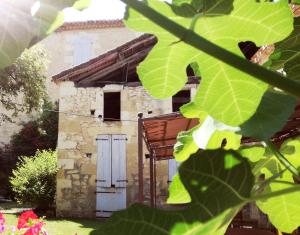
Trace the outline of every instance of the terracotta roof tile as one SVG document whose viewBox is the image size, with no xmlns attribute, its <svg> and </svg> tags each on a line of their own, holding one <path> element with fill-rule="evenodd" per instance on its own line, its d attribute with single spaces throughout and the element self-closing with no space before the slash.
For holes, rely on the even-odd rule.
<svg viewBox="0 0 300 235">
<path fill-rule="evenodd" d="M 57 29 L 56 32 L 61 32 L 65 31 L 78 30 L 95 29 L 106 28 L 115 28 L 124 27 L 124 22 L 120 19 L 117 20 L 101 20 L 91 21 L 73 22 L 67 22 Z"/>
<path fill-rule="evenodd" d="M 92 59 L 84 63 L 62 72 L 52 77 L 52 80 L 56 82 L 59 81 L 68 81 L 66 80 L 73 81 L 80 76 L 87 76 L 115 64 L 118 60 L 122 60 L 122 58 L 126 58 L 131 56 L 136 53 L 145 49 L 146 48 L 151 48 L 156 42 L 156 37 L 148 34 L 145 34 L 124 44 L 95 58 Z"/>
</svg>

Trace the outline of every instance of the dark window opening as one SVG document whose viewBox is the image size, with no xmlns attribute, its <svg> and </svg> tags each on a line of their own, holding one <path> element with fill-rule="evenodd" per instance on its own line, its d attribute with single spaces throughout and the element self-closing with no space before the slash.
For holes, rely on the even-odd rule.
<svg viewBox="0 0 300 235">
<path fill-rule="evenodd" d="M 186 69 L 186 72 L 188 77 L 192 77 L 196 75 L 195 74 L 193 68 L 192 69 L 191 65 L 188 65 Z"/>
<path fill-rule="evenodd" d="M 175 112 L 179 111 L 180 107 L 185 104 L 189 103 L 191 100 L 190 90 L 182 90 L 184 91 L 180 91 L 172 97 L 172 108 L 173 112 Z"/>
<path fill-rule="evenodd" d="M 128 71 L 127 78 L 127 82 L 140 82 L 139 78 L 136 71 L 136 67 L 135 69 L 131 71 L 131 70 Z"/>
<path fill-rule="evenodd" d="M 120 92 L 111 92 L 109 93 L 104 93 L 104 121 L 120 121 L 121 115 L 121 101 Z"/>
<path fill-rule="evenodd" d="M 238 44 L 245 57 L 249 60 L 251 60 L 251 59 L 256 53 L 259 49 L 260 48 L 256 46 L 255 43 L 254 43 L 250 41 L 245 41 L 247 42 L 241 42 Z"/>
</svg>

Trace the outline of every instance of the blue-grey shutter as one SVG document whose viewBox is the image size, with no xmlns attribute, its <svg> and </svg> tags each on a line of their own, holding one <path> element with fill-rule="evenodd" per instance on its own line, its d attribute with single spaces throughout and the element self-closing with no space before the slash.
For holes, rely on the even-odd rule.
<svg viewBox="0 0 300 235">
<path fill-rule="evenodd" d="M 126 172 L 126 135 L 119 134 L 121 135 L 112 135 L 112 184 L 116 187 L 126 187 L 127 183 Z"/>
<path fill-rule="evenodd" d="M 97 187 L 111 187 L 111 136 L 109 135 L 98 135 L 97 140 Z"/>
</svg>

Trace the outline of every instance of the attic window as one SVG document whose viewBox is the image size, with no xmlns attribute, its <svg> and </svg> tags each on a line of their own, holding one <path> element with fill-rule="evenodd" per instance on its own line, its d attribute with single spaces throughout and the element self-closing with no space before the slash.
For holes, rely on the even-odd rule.
<svg viewBox="0 0 300 235">
<path fill-rule="evenodd" d="M 191 97 L 190 90 L 183 90 L 181 91 L 180 91 L 172 97 L 172 108 L 173 112 L 175 112 L 179 111 L 180 107 L 185 104 L 189 103 L 191 101 Z"/>
<path fill-rule="evenodd" d="M 104 93 L 104 121 L 120 121 L 121 117 L 121 105 L 120 92 L 110 92 L 108 93 Z"/>
</svg>

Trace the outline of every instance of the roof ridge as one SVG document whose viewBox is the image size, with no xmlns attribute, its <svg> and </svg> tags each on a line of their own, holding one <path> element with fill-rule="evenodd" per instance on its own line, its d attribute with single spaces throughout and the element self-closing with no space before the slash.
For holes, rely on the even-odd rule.
<svg viewBox="0 0 300 235">
<path fill-rule="evenodd" d="M 82 21 L 78 21 L 66 22 L 56 30 L 56 32 L 60 32 L 67 31 L 85 29 L 93 29 L 104 28 L 108 28 L 125 27 L 125 26 L 122 19 L 113 19 L 109 20 L 94 20 Z"/>
</svg>

